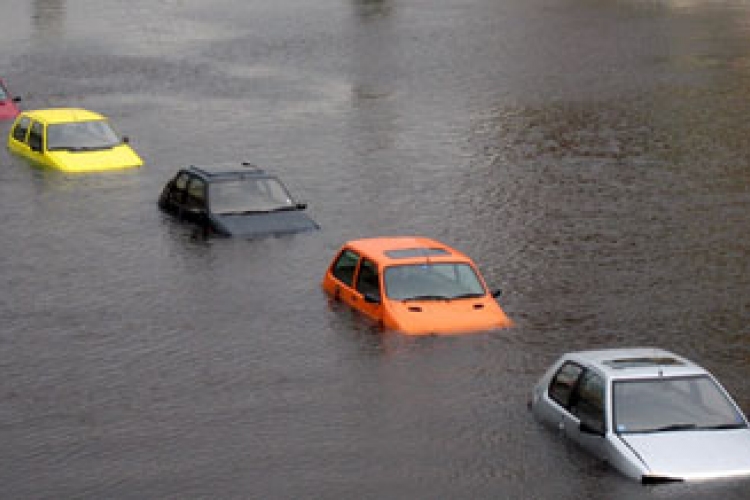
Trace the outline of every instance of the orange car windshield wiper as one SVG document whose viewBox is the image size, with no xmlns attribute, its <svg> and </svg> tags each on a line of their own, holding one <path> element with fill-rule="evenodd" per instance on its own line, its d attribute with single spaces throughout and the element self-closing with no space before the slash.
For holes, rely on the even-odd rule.
<svg viewBox="0 0 750 500">
<path fill-rule="evenodd" d="M 473 298 L 479 298 L 484 296 L 486 294 L 479 292 L 467 292 L 469 293 L 465 293 L 457 295 L 451 297 L 452 299 Z"/>
<path fill-rule="evenodd" d="M 401 300 L 405 302 L 408 301 L 431 300 L 450 300 L 453 298 L 448 296 L 440 295 L 416 295 L 418 296 L 407 297 Z"/>
</svg>

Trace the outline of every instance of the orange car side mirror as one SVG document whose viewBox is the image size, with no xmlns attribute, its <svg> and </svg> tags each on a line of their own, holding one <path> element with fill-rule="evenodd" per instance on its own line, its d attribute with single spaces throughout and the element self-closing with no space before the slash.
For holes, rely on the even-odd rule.
<svg viewBox="0 0 750 500">
<path fill-rule="evenodd" d="M 381 299 L 379 295 L 377 295 L 370 293 L 366 293 L 365 292 L 364 297 L 365 302 L 373 304 L 379 304 L 381 303 Z"/>
</svg>

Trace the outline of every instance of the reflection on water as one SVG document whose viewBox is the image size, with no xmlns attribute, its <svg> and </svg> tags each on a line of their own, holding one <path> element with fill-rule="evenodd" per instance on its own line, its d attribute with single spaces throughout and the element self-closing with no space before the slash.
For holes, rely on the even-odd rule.
<svg viewBox="0 0 750 500">
<path fill-rule="evenodd" d="M 57 39 L 65 35 L 66 0 L 32 0 L 32 22 L 35 32 L 35 37 L 52 40 Z"/>
<path fill-rule="evenodd" d="M 364 21 L 366 21 L 390 15 L 393 9 L 395 8 L 392 0 L 352 0 L 352 3 L 357 16 Z"/>
<path fill-rule="evenodd" d="M 716 373 L 744 407 L 750 401 L 748 328 L 750 173 L 748 50 L 747 5 L 736 1 L 671 10 L 666 2 L 570 2 L 555 5 L 545 0 L 451 0 L 330 2 L 203 0 L 106 2 L 33 0 L 36 36 L 47 36 L 44 50 L 21 57 L 0 45 L 0 60 L 10 60 L 14 89 L 39 103 L 72 104 L 101 110 L 133 137 L 149 165 L 137 171 L 78 177 L 34 168 L 0 148 L 0 191 L 4 212 L 0 304 L 0 482 L 3 498 L 487 498 L 746 499 L 747 484 L 642 486 L 625 480 L 534 422 L 525 408 L 531 386 L 561 351 L 597 346 L 657 345 L 694 358 Z M 330 306 L 319 286 L 325 268 L 341 242 L 359 236 L 417 232 L 443 240 L 473 256 L 491 286 L 503 288 L 502 305 L 518 327 L 461 338 L 412 338 L 381 332 L 347 308 Z M 191 238 L 193 228 L 162 215 L 155 205 L 160 189 L 180 165 L 239 159 L 271 166 L 305 197 L 323 229 L 313 234 L 253 241 Z M 97 38 L 101 46 L 57 42 Z"/>
<path fill-rule="evenodd" d="M 389 96 L 393 89 L 393 77 L 395 60 L 393 52 L 398 48 L 398 34 L 393 30 L 392 21 L 392 9 L 390 0 L 352 0 L 356 22 L 352 30 L 354 39 L 351 64 L 353 76 L 352 92 L 354 100 L 354 106 L 360 106 L 359 101 L 363 100 L 384 98 Z"/>
<path fill-rule="evenodd" d="M 575 327 L 578 335 L 587 330 L 594 336 L 604 325 L 611 334 L 633 343 L 635 336 L 645 343 L 671 343 L 670 336 L 701 322 L 707 332 L 715 330 L 710 313 L 730 302 L 743 308 L 743 300 L 726 292 L 726 287 L 743 287 L 750 277 L 741 257 L 750 247 L 741 242 L 744 223 L 737 204 L 743 205 L 748 182 L 746 164 L 738 159 L 750 154 L 747 145 L 730 139 L 734 133 L 712 120 L 691 120 L 690 115 L 702 115 L 704 109 L 721 109 L 726 103 L 704 102 L 710 95 L 653 95 L 621 105 L 614 103 L 569 103 L 537 108 L 511 108 L 492 112 L 474 125 L 475 148 L 494 159 L 473 182 L 464 184 L 465 193 L 481 192 L 497 211 L 494 216 L 478 219 L 477 224 L 506 236 L 503 244 L 514 268 L 513 287 L 530 322 L 549 321 L 554 317 Z M 684 338 L 675 349 L 700 349 L 701 339 Z M 544 301 L 547 311 L 539 310 L 539 296 L 556 297 L 554 301 Z M 606 335 L 595 342 L 606 345 L 614 339 Z M 582 348 L 591 341 L 591 337 L 579 337 Z M 695 272 L 704 276 L 699 286 L 695 280 Z M 683 304 L 691 304 L 689 312 L 683 310 Z M 668 305 L 679 296 L 676 306 Z"/>
</svg>

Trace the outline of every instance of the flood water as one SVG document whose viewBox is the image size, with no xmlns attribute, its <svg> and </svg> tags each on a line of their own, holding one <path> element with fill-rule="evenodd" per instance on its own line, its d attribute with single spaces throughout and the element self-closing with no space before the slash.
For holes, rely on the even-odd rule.
<svg viewBox="0 0 750 500">
<path fill-rule="evenodd" d="M 656 0 L 212 0 L 5 0 L 0 18 L 0 74 L 28 108 L 77 105 L 105 113 L 147 163 L 137 171 L 78 176 L 36 169 L 0 149 L 0 202 L 3 212 L 0 273 L 0 499 L 268 499 L 272 498 L 747 499 L 749 482 L 645 487 L 625 479 L 534 422 L 525 408 L 531 386 L 558 354 L 572 349 L 650 345 L 676 350 L 714 371 L 746 411 L 750 411 L 750 240 L 750 4 L 744 1 Z M 500 303 L 517 324 L 514 328 L 474 336 L 412 339 L 380 332 L 345 309 L 329 305 L 318 284 L 337 246 L 350 238 L 419 233 L 445 241 L 474 257 L 491 287 L 505 290 Z M 245 160 L 278 172 L 323 228 L 317 233 L 262 240 L 203 240 L 156 210 L 160 189 L 181 165 Z"/>
</svg>

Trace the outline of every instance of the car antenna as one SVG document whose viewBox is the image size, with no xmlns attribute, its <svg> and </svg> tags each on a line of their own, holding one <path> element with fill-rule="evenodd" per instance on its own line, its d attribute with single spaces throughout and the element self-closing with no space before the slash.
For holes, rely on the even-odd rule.
<svg viewBox="0 0 750 500">
<path fill-rule="evenodd" d="M 427 264 L 431 266 L 432 264 L 431 259 L 431 255 L 428 248 L 422 248 L 423 256 L 425 257 L 426 261 Z"/>
</svg>

